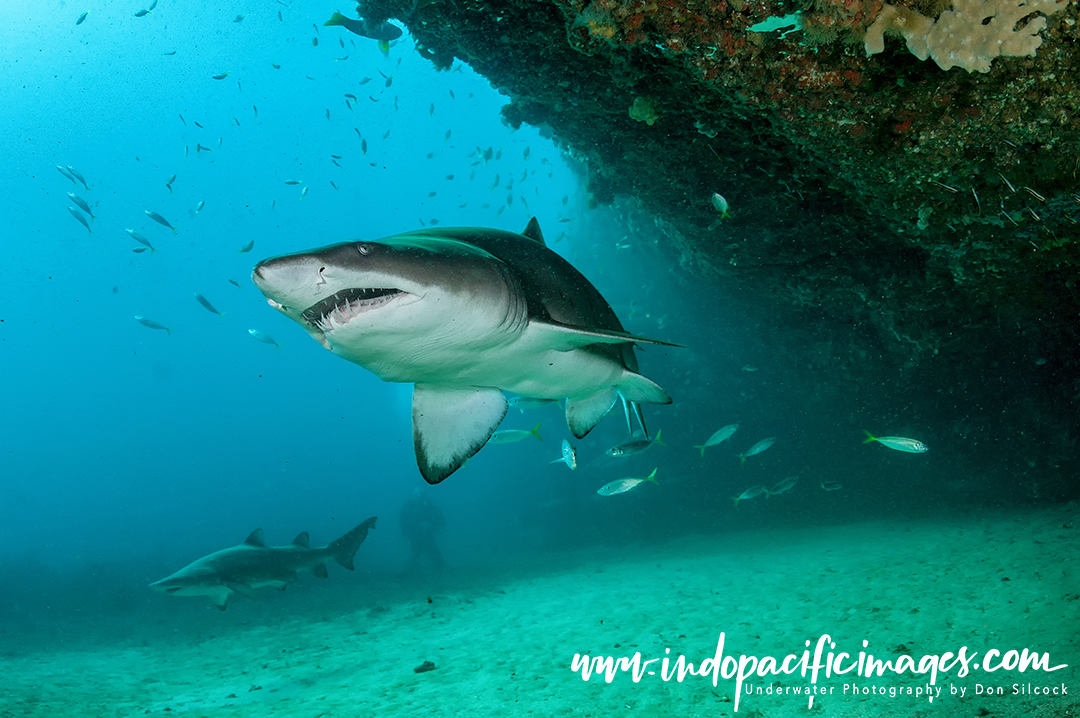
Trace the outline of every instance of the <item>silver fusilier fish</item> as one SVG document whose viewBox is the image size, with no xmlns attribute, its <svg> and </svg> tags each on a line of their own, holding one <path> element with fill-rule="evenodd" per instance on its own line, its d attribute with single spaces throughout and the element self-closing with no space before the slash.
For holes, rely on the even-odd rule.
<svg viewBox="0 0 1080 718">
<path fill-rule="evenodd" d="M 193 295 L 198 303 L 210 312 L 219 316 L 224 316 L 224 314 L 216 309 L 204 296 L 197 292 Z"/>
<path fill-rule="evenodd" d="M 85 216 L 74 207 L 68 206 L 67 208 L 70 214 L 76 219 L 87 229 L 89 234 L 92 235 L 92 231 L 88 222 Z"/>
<path fill-rule="evenodd" d="M 531 430 L 513 429 L 502 430 L 494 432 L 488 442 L 490 444 L 498 444 L 515 443 L 526 439 L 531 436 L 542 441 L 542 438 L 539 433 L 540 421 Z"/>
<path fill-rule="evenodd" d="M 90 216 L 90 220 L 92 221 L 96 218 L 88 204 L 83 199 L 72 193 L 68 193 L 69 199 L 76 205 Z"/>
<path fill-rule="evenodd" d="M 624 458 L 644 451 L 654 444 L 666 445 L 661 439 L 662 430 L 658 431 L 654 440 L 647 437 L 641 436 L 613 447 L 606 451 L 606 455 L 616 458 Z"/>
<path fill-rule="evenodd" d="M 737 507 L 740 501 L 751 499 L 764 494 L 767 498 L 769 495 L 769 491 L 764 485 L 758 485 L 747 489 L 737 496 L 732 497 L 735 505 Z"/>
<path fill-rule="evenodd" d="M 761 453 L 770 448 L 776 442 L 776 437 L 769 437 L 759 441 L 743 453 L 738 455 L 741 464 L 744 463 L 747 458 Z"/>
<path fill-rule="evenodd" d="M 169 336 L 171 336 L 171 331 L 172 327 L 168 327 L 158 322 L 140 315 L 135 315 L 135 319 L 142 325 L 152 329 L 166 331 Z"/>
<path fill-rule="evenodd" d="M 570 470 L 576 470 L 578 465 L 577 458 L 576 449 L 569 441 L 564 439 L 562 442 L 561 457 L 550 462 L 551 463 L 564 463 L 568 466 Z"/>
<path fill-rule="evenodd" d="M 156 212 L 148 210 L 144 210 L 144 213 L 152 220 L 170 229 L 176 235 L 176 228 L 171 225 L 165 218 Z"/>
<path fill-rule="evenodd" d="M 703 445 L 697 445 L 694 447 L 699 449 L 703 458 L 705 448 L 719 444 L 731 437 L 740 428 L 738 423 L 725 426 L 713 433 L 706 441 Z"/>
<path fill-rule="evenodd" d="M 640 478 L 626 478 L 610 482 L 599 489 L 597 493 L 603 496 L 609 496 L 624 493 L 633 489 L 639 486 L 644 482 L 648 481 L 657 484 L 655 477 L 657 470 L 655 467 L 648 477 Z"/>
<path fill-rule="evenodd" d="M 263 343 L 275 346 L 275 348 L 280 349 L 281 344 L 273 339 L 271 336 L 257 329 L 249 329 L 248 331 L 251 336 Z"/>
<path fill-rule="evenodd" d="M 875 437 L 869 432 L 864 430 L 867 436 L 863 443 L 877 442 L 884 446 L 891 449 L 908 453 L 923 453 L 928 451 L 928 447 L 921 441 L 914 439 L 902 437 Z"/>
</svg>

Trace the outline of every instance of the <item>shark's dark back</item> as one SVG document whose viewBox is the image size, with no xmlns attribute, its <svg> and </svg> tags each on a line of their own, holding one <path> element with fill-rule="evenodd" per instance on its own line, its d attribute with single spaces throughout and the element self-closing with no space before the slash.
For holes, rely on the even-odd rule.
<svg viewBox="0 0 1080 718">
<path fill-rule="evenodd" d="M 487 228 L 464 227 L 424 230 L 419 233 L 465 242 L 478 247 L 502 261 L 508 268 L 524 293 L 530 318 L 584 328 L 625 331 L 610 305 L 593 285 L 568 262 L 545 245 L 534 220 L 525 231 L 534 236 Z M 607 356 L 636 372 L 638 368 L 633 344 L 599 344 L 589 345 L 588 350 Z"/>
</svg>

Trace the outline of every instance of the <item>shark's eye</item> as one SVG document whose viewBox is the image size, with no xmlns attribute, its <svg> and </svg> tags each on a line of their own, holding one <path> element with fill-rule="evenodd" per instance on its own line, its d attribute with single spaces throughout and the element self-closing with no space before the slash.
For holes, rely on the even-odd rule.
<svg viewBox="0 0 1080 718">
<path fill-rule="evenodd" d="M 371 251 L 371 245 L 364 243 L 357 243 L 356 247 L 358 251 L 361 255 L 368 255 Z"/>
</svg>

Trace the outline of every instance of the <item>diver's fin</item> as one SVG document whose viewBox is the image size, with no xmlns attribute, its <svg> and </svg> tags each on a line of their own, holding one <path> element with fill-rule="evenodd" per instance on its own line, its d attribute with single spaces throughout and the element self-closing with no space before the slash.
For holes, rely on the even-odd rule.
<svg viewBox="0 0 1080 718">
<path fill-rule="evenodd" d="M 542 347 L 562 351 L 570 351 L 580 347 L 598 343 L 615 344 L 633 343 L 680 347 L 678 344 L 636 336 L 622 331 L 578 327 L 557 323 L 534 320 L 529 323 L 529 331 L 534 332 Z"/>
<path fill-rule="evenodd" d="M 566 403 L 566 419 L 569 427 L 574 436 L 580 439 L 587 435 L 606 415 L 614 405 L 618 397 L 618 392 L 613 388 L 608 388 L 583 399 L 568 399 Z"/>
<path fill-rule="evenodd" d="M 454 388 L 429 384 L 415 384 L 413 399 L 413 425 L 414 447 L 419 468 L 424 479 L 431 484 L 436 484 L 448 477 L 485 445 L 506 414 L 508 405 L 502 390 L 492 387 Z"/>
</svg>

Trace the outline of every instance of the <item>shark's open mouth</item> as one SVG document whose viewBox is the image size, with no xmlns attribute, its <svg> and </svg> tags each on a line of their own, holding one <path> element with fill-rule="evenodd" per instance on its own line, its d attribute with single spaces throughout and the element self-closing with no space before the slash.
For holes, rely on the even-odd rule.
<svg viewBox="0 0 1080 718">
<path fill-rule="evenodd" d="M 342 290 L 310 307 L 302 312 L 303 319 L 325 331 L 330 331 L 337 325 L 343 325 L 362 313 L 382 305 L 404 292 L 394 288 L 352 288 Z"/>
</svg>

